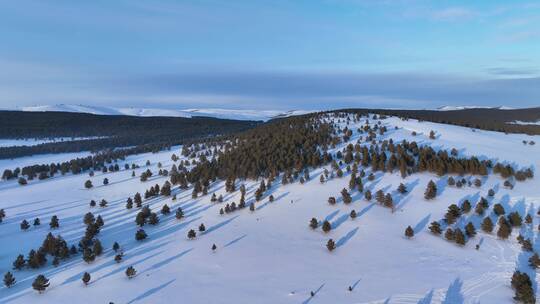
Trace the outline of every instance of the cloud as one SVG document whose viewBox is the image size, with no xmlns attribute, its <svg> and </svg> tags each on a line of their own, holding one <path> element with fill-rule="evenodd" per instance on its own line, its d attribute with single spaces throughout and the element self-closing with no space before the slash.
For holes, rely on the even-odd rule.
<svg viewBox="0 0 540 304">
<path fill-rule="evenodd" d="M 489 74 L 501 76 L 523 76 L 540 75 L 540 69 L 536 68 L 524 67 L 526 68 L 513 68 L 499 67 L 496 67 L 492 68 L 485 69 Z"/>
</svg>

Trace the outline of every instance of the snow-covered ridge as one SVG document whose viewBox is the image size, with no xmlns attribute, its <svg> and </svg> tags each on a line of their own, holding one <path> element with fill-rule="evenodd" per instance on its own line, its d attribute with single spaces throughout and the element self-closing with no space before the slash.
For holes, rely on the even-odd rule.
<svg viewBox="0 0 540 304">
<path fill-rule="evenodd" d="M 506 110 L 510 110 L 514 109 L 514 108 L 506 106 L 500 106 L 496 107 L 488 106 L 443 106 L 436 109 L 439 111 L 454 111 L 458 110 L 475 109 L 493 109 Z"/>
<path fill-rule="evenodd" d="M 18 108 L 17 110 L 32 112 L 48 112 L 52 111 L 61 112 L 86 113 L 100 115 L 124 115 L 144 117 L 156 117 L 160 116 L 169 117 L 183 117 L 188 118 L 202 116 L 226 119 L 267 121 L 273 118 L 306 114 L 314 111 L 298 110 L 287 111 L 269 110 L 236 110 L 213 108 L 189 109 L 171 109 L 149 108 L 135 108 L 133 107 L 121 108 L 97 106 L 58 104 L 58 105 L 27 106 Z"/>
</svg>

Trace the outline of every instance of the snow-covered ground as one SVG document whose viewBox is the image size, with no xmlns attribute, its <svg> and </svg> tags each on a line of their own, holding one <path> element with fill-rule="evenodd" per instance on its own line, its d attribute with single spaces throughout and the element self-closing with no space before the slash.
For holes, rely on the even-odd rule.
<svg viewBox="0 0 540 304">
<path fill-rule="evenodd" d="M 253 213 L 248 208 L 223 215 L 218 212 L 226 203 L 210 203 L 211 193 L 223 194 L 226 202 L 239 201 L 240 193 L 226 194 L 222 181 L 212 185 L 207 196 L 191 199 L 191 190 L 172 189 L 179 199 L 159 197 L 145 201 L 157 213 L 166 202 L 171 208 L 172 214 L 160 217 L 159 226 L 143 226 L 149 237 L 143 243 L 134 240 L 136 208 L 127 211 L 124 204 L 127 198 L 157 183 L 161 185 L 168 178 L 155 176 L 143 184 L 138 177 L 146 168 L 146 159 L 151 161 L 150 169 L 155 173 L 159 161 L 168 169 L 172 166 L 171 153 L 180 155 L 178 146 L 171 151 L 130 156 L 124 162 L 138 164 L 137 177 L 131 177 L 131 170 L 95 175 L 65 175 L 42 181 L 33 180 L 23 187 L 12 181 L 0 181 L 0 208 L 4 208 L 7 215 L 0 227 L 0 272 L 12 271 L 18 282 L 10 289 L 0 288 L 0 303 L 176 303 L 482 303 L 512 303 L 513 292 L 509 285 L 513 270 L 528 268 L 515 238 L 518 228 L 506 242 L 479 230 L 480 217 L 470 212 L 454 225 L 461 228 L 469 221 L 475 223 L 479 233 L 462 248 L 431 234 L 428 229 L 429 222 L 442 219 L 448 206 L 469 199 L 473 204 L 491 188 L 497 189 L 491 205 L 500 202 L 510 211 L 532 212 L 535 228 L 540 222 L 536 212 L 540 206 L 539 177 L 516 184 L 513 190 L 502 187 L 504 179 L 494 175 L 483 178 L 483 186 L 460 188 L 445 186 L 448 176 L 440 177 L 430 174 L 415 174 L 403 179 L 398 174 L 376 172 L 376 180 L 363 182 L 366 190 L 392 192 L 396 206 L 396 212 L 367 201 L 357 192 L 353 192 L 353 202 L 348 205 L 339 202 L 333 206 L 326 203 L 329 196 L 339 197 L 340 190 L 348 186 L 349 174 L 320 184 L 319 177 L 324 168 L 312 170 L 308 183 L 281 185 L 276 181 L 266 195 L 272 193 L 276 200 L 271 203 L 265 198 L 257 204 Z M 382 121 L 388 128 L 385 138 L 414 140 L 438 148 L 456 148 L 461 155 L 473 155 L 536 169 L 540 164 L 540 146 L 522 145 L 524 139 L 540 142 L 540 137 L 484 131 L 433 123 L 388 118 Z M 39 247 L 49 230 L 48 223 L 53 214 L 60 218 L 60 228 L 52 232 L 62 235 L 70 244 L 77 243 L 84 232 L 83 215 L 89 211 L 102 216 L 105 223 L 99 237 L 107 250 L 91 264 L 84 263 L 79 255 L 56 267 L 50 266 L 37 270 L 11 271 L 11 264 L 19 253 L 26 255 L 30 249 Z M 49 155 L 2 162 L 0 168 L 23 166 L 32 160 L 36 163 L 50 163 L 54 157 Z M 32 290 L 31 283 L 38 274 L 46 274 L 52 285 L 42 295 Z M 327 234 L 308 228 L 311 217 L 332 222 L 333 229 Z M 429 179 L 438 184 L 438 197 L 431 201 L 425 201 L 423 194 Z M 18 227 L 23 218 L 31 222 L 38 216 L 43 224 L 24 232 Z M 187 231 L 198 227 L 203 222 L 208 231 L 191 241 L 186 238 Z M 115 264 L 112 243 L 119 242 L 125 253 L 123 262 Z M 253 194 L 260 181 L 245 181 L 247 188 L 247 204 L 254 202 Z M 89 207 L 89 201 L 105 198 L 109 203 L 108 208 Z M 124 273 L 127 266 L 135 267 L 138 276 L 128 280 Z M 337 249 L 330 253 L 324 246 L 330 237 L 337 242 Z M 183 208 L 187 218 L 179 221 L 173 216 L 177 207 Z M 402 235 L 409 224 L 414 228 L 415 236 L 409 240 Z M 92 275 L 91 283 L 86 288 L 80 280 L 85 271 Z M 403 182 L 410 191 L 403 195 L 395 190 Z M 90 178 L 95 187 L 87 191 L 82 185 Z M 348 215 L 353 208 L 359 216 L 353 220 Z M 436 140 L 428 139 L 430 130 L 436 131 Z M 102 186 L 103 177 L 109 178 L 110 185 Z M 355 131 L 350 141 L 355 143 L 358 137 Z M 215 242 L 217 250 L 212 252 L 211 247 Z M 535 250 L 540 247 L 539 241 L 534 244 Z M 480 243 L 480 250 L 475 250 L 475 245 Z M 360 124 L 348 128 L 355 130 Z"/>
<path fill-rule="evenodd" d="M 120 108 L 101 106 L 73 105 L 60 104 L 56 105 L 30 106 L 21 107 L 17 110 L 39 112 L 55 111 L 64 112 L 87 113 L 101 115 L 123 115 L 147 117 L 154 116 L 181 117 L 190 118 L 200 116 L 212 117 L 224 119 L 247 120 L 257 120 L 266 121 L 278 117 L 282 117 L 305 114 L 315 111 L 297 110 L 286 111 L 268 110 L 237 110 L 210 108 L 204 109 L 171 109 L 149 108 Z"/>
<path fill-rule="evenodd" d="M 22 139 L 0 139 L 0 147 L 26 146 L 33 146 L 45 143 L 65 142 L 79 140 L 88 140 L 92 139 L 105 138 L 103 137 L 59 137 L 61 138 L 39 139 L 28 138 Z"/>
<path fill-rule="evenodd" d="M 437 108 L 437 110 L 442 111 L 453 111 L 469 109 L 492 109 L 509 110 L 516 109 L 511 107 L 505 106 L 499 106 L 495 107 L 491 106 L 476 106 L 472 105 L 474 106 L 444 106 Z"/>
</svg>

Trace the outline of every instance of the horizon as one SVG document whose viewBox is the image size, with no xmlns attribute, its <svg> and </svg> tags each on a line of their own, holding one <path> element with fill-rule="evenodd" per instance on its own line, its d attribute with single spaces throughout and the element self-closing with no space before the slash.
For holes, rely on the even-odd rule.
<svg viewBox="0 0 540 304">
<path fill-rule="evenodd" d="M 278 1 L 181 1 L 90 3 L 27 1 L 4 4 L 0 29 L 4 42 L 0 52 L 0 67 L 4 72 L 0 79 L 0 108 L 58 104 L 170 109 L 209 108 L 266 110 L 303 110 L 351 108 L 435 109 L 445 106 L 480 106 L 526 108 L 540 106 L 540 32 L 534 28 L 540 28 L 540 4 L 527 1 L 495 1 L 471 3 L 464 1 L 385 1 L 375 2 L 360 0 Z"/>
</svg>

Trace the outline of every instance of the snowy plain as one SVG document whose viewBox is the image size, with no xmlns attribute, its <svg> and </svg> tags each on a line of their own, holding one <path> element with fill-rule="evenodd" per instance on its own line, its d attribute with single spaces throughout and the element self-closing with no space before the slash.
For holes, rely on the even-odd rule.
<svg viewBox="0 0 540 304">
<path fill-rule="evenodd" d="M 511 275 L 516 268 L 530 272 L 520 246 L 515 239 L 517 228 L 508 240 L 499 240 L 495 235 L 481 232 L 479 228 L 481 217 L 472 213 L 464 216 L 454 226 L 463 228 L 468 221 L 474 222 L 479 233 L 462 247 L 431 234 L 428 229 L 429 222 L 442 219 L 448 206 L 469 199 L 473 205 L 492 188 L 497 191 L 490 204 L 501 203 L 509 211 L 529 212 L 534 215 L 534 228 L 540 223 L 536 213 L 540 205 L 539 178 L 516 183 L 513 191 L 503 187 L 503 179 L 495 175 L 482 178 L 483 186 L 460 188 L 446 186 L 448 176 L 439 177 L 433 174 L 415 174 L 402 179 L 399 173 L 375 173 L 375 180 L 363 182 L 366 190 L 392 192 L 396 206 L 396 212 L 364 199 L 361 193 L 353 192 L 353 202 L 347 206 L 340 200 L 334 207 L 326 202 L 329 196 L 339 197 L 340 190 L 348 186 L 349 174 L 320 183 L 318 179 L 324 168 L 312 169 L 308 183 L 281 185 L 277 180 L 252 212 L 248 208 L 223 215 L 218 212 L 228 202 L 239 202 L 240 192 L 226 193 L 222 181 L 211 185 L 209 195 L 191 199 L 191 190 L 172 189 L 178 200 L 160 196 L 144 201 L 157 213 L 166 202 L 173 211 L 181 206 L 187 216 L 179 222 L 172 214 L 160 217 L 159 226 L 144 226 L 149 238 L 141 242 L 134 240 L 136 208 L 127 211 L 124 204 L 127 198 L 156 184 L 162 185 L 167 178 L 155 175 L 145 183 L 139 181 L 139 174 L 147 169 L 145 162 L 150 159 L 150 168 L 155 174 L 159 161 L 168 170 L 172 165 L 171 154 L 180 155 L 180 146 L 169 151 L 130 156 L 124 162 L 141 166 L 133 178 L 129 169 L 120 172 L 57 176 L 43 181 L 31 181 L 24 187 L 13 181 L 0 181 L 0 208 L 4 208 L 7 216 L 0 226 L 0 272 L 12 271 L 18 281 L 12 288 L 0 288 L 0 303 L 313 303 L 512 303 Z M 432 146 L 437 149 L 458 149 L 460 155 L 468 155 L 535 169 L 540 165 L 540 146 L 522 144 L 523 139 L 540 142 L 540 136 L 500 133 L 412 120 L 405 121 L 391 117 L 381 121 L 389 130 L 382 138 L 398 141 L 405 139 Z M 19 253 L 26 255 L 30 249 L 39 247 L 49 230 L 48 223 L 53 214 L 60 218 L 60 228 L 52 232 L 61 235 L 71 244 L 76 244 L 84 232 L 83 215 L 89 211 L 102 216 L 106 223 L 99 236 L 106 251 L 89 265 L 78 255 L 54 268 L 50 263 L 40 270 L 11 271 L 11 264 Z M 0 162 L 0 169 L 70 159 L 74 155 L 45 155 Z M 31 289 L 31 282 L 40 273 L 50 278 L 51 286 L 41 295 Z M 308 228 L 311 217 L 332 222 L 332 229 L 328 234 Z M 438 196 L 433 201 L 425 201 L 423 194 L 429 179 L 438 185 Z M 246 204 L 254 203 L 253 194 L 260 181 L 244 181 L 247 188 Z M 187 231 L 198 227 L 203 222 L 208 230 L 193 241 L 186 238 Z M 37 216 L 43 224 L 23 232 L 18 227 L 23 218 L 31 222 Z M 119 242 L 125 254 L 123 262 L 115 264 L 112 243 Z M 109 202 L 108 208 L 89 207 L 89 201 L 104 199 Z M 128 280 L 123 273 L 128 266 L 136 267 L 137 277 Z M 225 203 L 210 203 L 211 193 L 224 194 Z M 336 241 L 337 249 L 330 253 L 324 245 L 330 237 Z M 85 287 L 80 279 L 85 271 L 92 275 L 91 283 Z M 410 224 L 416 233 L 412 239 L 405 238 L 403 232 Z M 534 249 L 540 249 L 540 238 L 536 231 L 523 231 L 534 235 Z M 402 195 L 395 190 L 403 182 L 410 192 Z M 94 188 L 87 190 L 82 186 L 87 179 L 93 180 Z M 353 220 L 348 215 L 354 208 L 359 216 Z M 430 130 L 436 131 L 436 140 L 428 139 Z M 266 199 L 270 192 L 276 199 L 271 203 Z M 359 136 L 355 131 L 350 142 L 355 143 Z M 110 180 L 109 186 L 101 185 L 104 177 Z M 210 249 L 213 243 L 217 245 L 215 253 Z M 335 150 L 341 149 L 348 143 L 342 143 Z M 362 124 L 348 126 L 354 130 Z M 475 250 L 475 244 L 481 244 L 480 250 Z M 524 225 L 523 230 L 535 229 Z"/>
</svg>

